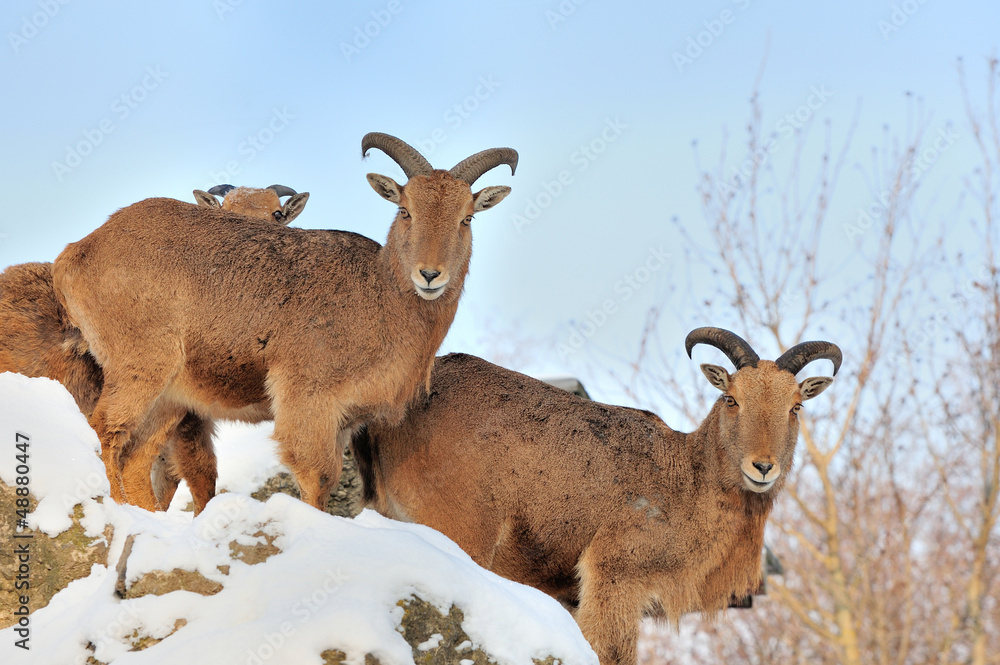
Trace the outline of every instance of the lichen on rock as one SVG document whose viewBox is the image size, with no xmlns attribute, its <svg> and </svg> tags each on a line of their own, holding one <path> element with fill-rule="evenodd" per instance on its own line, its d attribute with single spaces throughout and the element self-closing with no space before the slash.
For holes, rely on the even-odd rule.
<svg viewBox="0 0 1000 665">
<path fill-rule="evenodd" d="M 71 527 L 54 537 L 37 530 L 24 530 L 20 534 L 29 537 L 14 539 L 15 523 L 11 520 L 0 520 L 0 542 L 10 544 L 11 550 L 15 542 L 29 544 L 30 568 L 28 590 L 16 590 L 14 583 L 19 563 L 13 555 L 0 558 L 0 578 L 6 582 L 0 586 L 0 629 L 15 625 L 14 613 L 20 605 L 18 596 L 26 595 L 30 598 L 29 609 L 31 613 L 48 605 L 53 595 L 73 581 L 90 575 L 93 564 L 107 565 L 108 546 L 114 530 L 109 524 L 102 534 L 94 537 L 87 536 L 81 523 L 84 517 L 83 505 L 78 504 L 73 507 Z M 15 489 L 0 482 L 0 515 L 14 515 L 18 498 Z M 29 513 L 37 504 L 36 499 L 29 494 Z"/>
<path fill-rule="evenodd" d="M 413 655 L 416 665 L 487 665 L 494 663 L 483 650 L 472 648 L 472 641 L 463 629 L 464 613 L 453 604 L 445 616 L 432 604 L 415 596 L 397 603 L 404 611 L 400 629 L 408 643 L 413 647 Z M 433 635 L 440 635 L 440 639 L 435 640 L 436 646 L 423 650 L 418 649 L 419 645 L 427 643 Z"/>
</svg>

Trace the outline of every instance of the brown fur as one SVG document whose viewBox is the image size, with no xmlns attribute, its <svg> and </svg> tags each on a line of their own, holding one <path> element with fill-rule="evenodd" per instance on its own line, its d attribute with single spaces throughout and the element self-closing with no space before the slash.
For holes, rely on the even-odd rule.
<svg viewBox="0 0 1000 665">
<path fill-rule="evenodd" d="M 194 190 L 193 194 L 198 205 L 217 208 L 261 219 L 267 219 L 286 226 L 301 213 L 309 198 L 309 192 L 292 194 L 283 206 L 278 194 L 270 188 L 237 187 L 228 191 L 220 204 L 215 195 L 201 190 Z"/>
<path fill-rule="evenodd" d="M 50 263 L 27 263 L 9 267 L 0 274 L 0 372 L 16 372 L 31 377 L 47 377 L 63 383 L 85 415 L 90 416 L 97 401 L 103 381 L 102 371 L 79 338 L 79 331 L 66 321 L 65 313 L 54 297 Z"/>
<path fill-rule="evenodd" d="M 79 330 L 69 324 L 53 290 L 51 263 L 30 263 L 8 267 L 0 277 L 0 371 L 16 372 L 32 377 L 46 377 L 62 383 L 85 416 L 91 417 L 103 387 L 103 372 L 79 335 Z M 200 462 L 194 472 L 183 476 L 188 479 L 195 500 L 196 512 L 200 511 L 215 492 L 215 458 L 210 439 L 196 446 L 190 441 L 185 441 L 178 427 L 182 426 L 191 431 L 197 427 L 210 427 L 210 423 L 202 423 L 193 413 L 174 414 L 177 422 L 150 424 L 153 429 L 143 431 L 143 437 L 157 437 L 167 441 L 165 457 L 172 457 L 175 451 L 183 451 Z M 131 457 L 126 457 L 127 463 L 136 464 Z M 175 487 L 179 476 L 173 479 Z"/>
<path fill-rule="evenodd" d="M 428 380 L 435 353 L 453 319 L 471 258 L 470 216 L 504 198 L 509 188 L 487 188 L 473 195 L 468 184 L 436 170 L 400 186 L 381 175 L 377 192 L 400 205 L 385 246 L 355 233 L 282 228 L 205 207 L 198 207 L 167 199 L 149 199 L 120 210 L 90 236 L 68 246 L 53 265 L 55 291 L 105 371 L 105 388 L 90 420 L 102 442 L 102 454 L 114 492 L 125 498 L 144 484 L 152 497 L 148 466 L 160 451 L 156 436 L 144 441 L 136 432 L 153 431 L 191 410 L 204 420 L 219 417 L 254 422 L 273 418 L 282 461 L 295 473 L 303 500 L 321 509 L 339 479 L 343 448 L 356 424 L 372 418 L 400 419 L 406 404 Z M 413 277 L 423 268 L 439 273 L 421 287 Z M 129 454 L 139 462 L 132 465 L 123 453 L 132 436 L 137 439 Z"/>
<path fill-rule="evenodd" d="M 63 384 L 85 416 L 91 417 L 103 387 L 103 373 L 77 329 L 68 321 L 65 311 L 55 297 L 52 280 L 52 263 L 29 263 L 9 267 L 0 274 L 0 371 L 16 372 L 32 377 L 47 377 Z M 162 458 L 164 469 L 160 474 L 169 490 L 159 489 L 163 499 L 157 503 L 165 510 L 181 476 L 187 479 L 193 495 L 196 514 L 215 493 L 216 465 L 211 439 L 212 423 L 189 412 L 174 412 L 172 422 L 150 423 L 151 430 L 143 433 L 143 437 L 159 437 L 167 442 Z M 295 214 L 282 215 L 282 223 L 288 223 L 301 211 L 309 194 L 300 195 L 293 207 L 283 206 L 273 190 L 240 187 L 229 191 L 221 207 L 247 215 L 273 221 L 275 211 L 287 210 Z M 134 457 L 130 446 L 125 452 L 125 462 L 136 467 L 146 464 L 147 476 L 150 459 Z M 146 497 L 144 483 L 139 483 L 133 491 Z M 213 195 L 205 194 L 217 209 L 220 205 Z M 197 189 L 195 195 L 200 205 L 212 205 L 199 198 Z"/>
<path fill-rule="evenodd" d="M 505 577 L 537 587 L 572 607 L 584 634 L 604 664 L 635 663 L 639 618 L 648 613 L 676 620 L 687 611 L 722 611 L 733 594 L 746 595 L 758 587 L 765 520 L 790 468 L 798 431 L 797 416 L 791 412 L 802 396 L 793 376 L 768 360 L 728 376 L 728 392 L 740 405 L 733 408 L 721 397 L 696 431 L 686 434 L 673 430 L 650 412 L 595 403 L 472 356 L 453 354 L 437 359 L 432 375 L 433 392 L 415 404 L 400 425 L 374 424 L 358 432 L 353 442 L 369 506 L 390 517 L 429 525 L 452 538 L 481 565 Z M 740 470 L 744 460 L 780 462 L 782 473 L 766 492 L 751 491 Z"/>
</svg>

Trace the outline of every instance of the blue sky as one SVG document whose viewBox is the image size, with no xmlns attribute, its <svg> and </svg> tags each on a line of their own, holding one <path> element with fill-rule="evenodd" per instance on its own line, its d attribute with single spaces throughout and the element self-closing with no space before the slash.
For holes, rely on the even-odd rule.
<svg viewBox="0 0 1000 665">
<path fill-rule="evenodd" d="M 929 134 L 965 126 L 955 60 L 964 57 L 973 89 L 983 80 L 983 59 L 997 52 L 1000 6 L 995 2 L 878 2 L 804 3 L 719 0 L 707 3 L 647 2 L 414 2 L 402 0 L 342 3 L 199 0 L 85 3 L 78 0 L 3 0 L 0 81 L 5 94 L 0 173 L 6 194 L 6 213 L 0 223 L 0 266 L 54 258 L 63 247 L 97 228 L 115 209 L 154 195 L 191 200 L 191 190 L 222 182 L 259 186 L 280 182 L 312 196 L 297 226 L 353 230 L 383 241 L 395 210 L 368 187 L 363 175 L 372 170 L 403 180 L 400 169 L 379 152 L 362 162 L 359 139 L 368 131 L 386 131 L 417 145 L 435 166 L 447 168 L 473 152 L 493 146 L 514 146 L 522 158 L 515 177 L 499 169 L 484 176 L 476 186 L 509 184 L 514 191 L 497 209 L 476 216 L 471 276 L 458 317 L 443 349 L 490 355 L 493 336 L 535 339 L 538 351 L 519 370 L 587 375 L 595 357 L 631 355 L 648 308 L 686 267 L 677 253 L 636 289 L 620 283 L 654 256 L 677 246 L 671 216 L 697 234 L 701 220 L 692 140 L 708 163 L 716 159 L 725 129 L 732 155 L 740 154 L 750 92 L 768 44 L 767 64 L 760 87 L 764 127 L 779 129 L 781 118 L 813 102 L 813 121 L 830 119 L 835 138 L 842 136 L 862 103 L 851 163 L 864 161 L 886 125 L 905 131 L 909 91 L 921 97 L 930 113 Z M 975 164 L 971 142 L 958 140 L 928 171 L 929 189 L 957 197 L 961 178 Z M 610 299 L 615 310 L 583 352 L 560 356 L 555 350 L 582 320 Z M 874 193 L 860 170 L 846 169 L 835 224 L 846 225 Z M 830 241 L 851 247 L 839 232 Z"/>
</svg>

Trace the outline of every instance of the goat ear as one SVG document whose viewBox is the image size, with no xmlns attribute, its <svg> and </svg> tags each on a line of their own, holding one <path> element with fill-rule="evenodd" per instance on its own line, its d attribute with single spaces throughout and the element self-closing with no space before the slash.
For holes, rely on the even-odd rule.
<svg viewBox="0 0 1000 665">
<path fill-rule="evenodd" d="M 477 212 L 491 208 L 501 201 L 511 192 L 511 188 L 506 186 L 493 186 L 482 189 L 473 196 L 474 211 Z"/>
<path fill-rule="evenodd" d="M 718 389 L 724 392 L 728 390 L 731 377 L 727 371 L 722 367 L 710 364 L 701 364 L 700 368 L 711 384 Z"/>
<path fill-rule="evenodd" d="M 800 393 L 803 400 L 808 400 L 820 394 L 832 383 L 834 379 L 830 377 L 824 377 L 811 377 L 806 379 L 799 384 Z"/>
<path fill-rule="evenodd" d="M 283 217 L 282 224 L 287 225 L 302 212 L 308 200 L 309 196 L 309 192 L 304 192 L 292 196 L 287 200 L 282 209 Z"/>
<path fill-rule="evenodd" d="M 218 208 L 221 206 L 215 196 L 204 191 L 195 189 L 197 190 L 193 190 L 193 194 L 196 201 L 197 205 L 201 206 Z"/>
<path fill-rule="evenodd" d="M 378 174 L 370 173 L 366 176 L 369 183 L 376 192 L 385 199 L 398 205 L 400 204 L 401 196 L 400 186 L 391 178 Z"/>
</svg>

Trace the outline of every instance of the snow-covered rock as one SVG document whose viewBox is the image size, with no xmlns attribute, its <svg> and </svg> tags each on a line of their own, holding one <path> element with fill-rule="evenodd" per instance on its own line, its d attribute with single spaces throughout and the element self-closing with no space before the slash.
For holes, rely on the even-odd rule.
<svg viewBox="0 0 1000 665">
<path fill-rule="evenodd" d="M 530 664 L 532 660 L 596 665 L 596 658 L 569 614 L 554 600 L 536 590 L 503 579 L 479 567 L 449 539 L 427 527 L 396 522 L 366 510 L 353 520 L 328 515 L 282 493 L 259 502 L 248 494 L 274 473 L 276 464 L 259 431 L 236 430 L 238 456 L 225 444 L 219 445 L 220 487 L 231 490 L 216 497 L 197 518 L 175 507 L 163 514 L 111 502 L 96 438 L 60 384 L 3 373 L 0 386 L 0 485 L 16 492 L 19 477 L 26 477 L 32 498 L 27 530 L 12 527 L 10 541 L 30 544 L 27 626 L 13 613 L 0 635 L 0 663 L 87 664 L 189 663 L 293 664 L 377 661 L 381 663 Z M 63 565 L 47 558 L 41 543 L 74 530 L 74 542 L 94 553 L 88 574 L 64 583 L 44 606 L 35 584 L 47 566 Z M 16 433 L 28 438 L 27 465 L 17 460 Z M 16 526 L 15 514 L 2 514 L 0 521 Z M 26 634 L 30 651 L 17 647 Z"/>
</svg>

